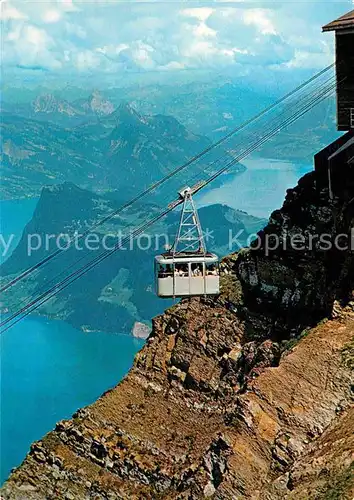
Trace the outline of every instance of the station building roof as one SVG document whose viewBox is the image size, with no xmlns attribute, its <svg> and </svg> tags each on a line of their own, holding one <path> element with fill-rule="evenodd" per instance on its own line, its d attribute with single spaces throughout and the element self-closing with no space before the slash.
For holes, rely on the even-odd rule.
<svg viewBox="0 0 354 500">
<path fill-rule="evenodd" d="M 331 31 L 354 30 L 354 9 L 346 14 L 328 24 L 323 27 L 323 32 Z"/>
</svg>

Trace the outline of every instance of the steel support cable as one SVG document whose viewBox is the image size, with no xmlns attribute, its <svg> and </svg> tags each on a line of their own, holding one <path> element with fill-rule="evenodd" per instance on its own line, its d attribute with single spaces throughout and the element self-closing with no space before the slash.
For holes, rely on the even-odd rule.
<svg viewBox="0 0 354 500">
<path fill-rule="evenodd" d="M 330 84 L 334 84 L 336 79 L 332 77 L 322 84 L 320 88 L 316 89 L 316 94 L 321 91 L 326 90 L 327 91 Z M 280 118 L 288 113 L 290 109 L 286 109 L 280 114 L 275 117 L 270 121 L 266 123 L 269 130 L 269 125 L 276 122 Z M 254 133 L 247 136 L 243 142 L 247 144 L 255 137 L 259 138 L 259 133 Z M 310 103 L 314 96 L 314 91 L 312 91 L 312 94 L 308 94 L 301 102 L 302 105 L 306 102 L 306 98 Z M 237 163 L 244 158 L 239 158 L 239 153 L 233 158 L 237 161 L 232 160 L 232 164 Z M 210 173 L 210 169 L 214 164 L 219 162 L 214 162 L 206 167 L 205 171 Z M 228 151 L 236 152 L 236 149 L 239 151 L 240 147 L 244 147 L 242 143 L 241 145 L 237 145 L 235 149 Z M 192 182 L 196 182 L 199 177 L 199 174 L 193 176 Z M 228 159 L 223 165 L 229 165 L 230 160 Z M 297 106 L 299 103 L 297 101 L 293 107 Z"/>
<path fill-rule="evenodd" d="M 101 220 L 96 223 L 79 237 L 84 237 L 98 227 L 111 219 L 143 198 L 148 194 L 153 192 L 167 181 L 185 169 L 193 163 L 203 157 L 218 146 L 224 143 L 238 132 L 244 129 L 249 125 L 253 123 L 304 88 L 308 86 L 334 67 L 334 63 L 325 68 L 305 82 L 278 100 L 261 112 L 234 129 L 230 133 L 223 137 L 218 141 L 214 143 L 197 155 L 193 157 L 184 164 L 171 172 L 166 176 L 153 184 L 134 198 Z M 2 293 L 55 258 L 67 250 L 57 249 L 57 250 L 23 272 L 0 288 L 0 293 Z"/>
<path fill-rule="evenodd" d="M 114 252 L 120 248 L 120 247 L 111 251 L 107 254 L 101 255 L 98 262 L 92 262 L 90 266 L 86 266 L 81 270 L 79 270 L 80 274 L 77 272 L 73 273 L 73 279 L 67 283 L 59 289 L 57 289 L 59 285 L 55 286 L 53 292 L 48 296 L 48 292 L 42 297 L 35 299 L 33 308 L 29 309 L 30 304 L 25 308 L 26 310 L 24 314 L 10 325 L 9 327 L 4 330 L 5 331 L 10 328 L 19 321 L 35 310 L 52 297 L 78 279 L 84 274 L 90 270 L 103 260 L 108 257 Z M 132 234 L 134 238 L 147 228 L 163 217 L 169 212 L 174 209 L 168 209 L 156 218 L 146 224 L 143 228 L 139 229 Z M 273 135 L 277 134 L 277 130 L 273 131 Z M 214 179 L 210 179 L 209 181 L 204 184 L 205 185 Z M 294 117 L 294 121 L 298 118 Z M 16 313 L 17 316 L 20 313 Z M 306 112 L 304 110 L 303 114 Z"/>
<path fill-rule="evenodd" d="M 313 99 L 314 93 L 318 93 L 330 83 L 335 83 L 335 75 L 330 78 L 322 83 L 320 87 L 317 87 L 305 96 L 301 97 L 301 102 L 299 98 L 295 103 L 289 104 L 287 106 L 282 112 L 278 114 L 270 120 L 267 121 L 265 126 L 269 126 L 270 124 L 274 123 L 279 120 L 282 116 L 286 116 L 292 108 L 300 104 L 304 104 L 307 100 L 311 101 Z M 230 160 L 230 154 L 237 153 L 242 146 L 246 143 L 247 145 L 255 136 L 259 138 L 259 133 L 251 133 L 247 136 L 242 138 L 242 141 L 239 143 L 234 145 L 233 148 L 228 150 L 227 153 L 216 160 L 207 165 L 204 170 L 204 173 L 208 173 L 212 167 L 221 163 L 227 164 Z M 191 179 L 193 179 L 192 182 L 199 177 L 200 179 L 200 173 L 194 175 Z M 189 186 L 191 183 L 189 180 Z"/>
<path fill-rule="evenodd" d="M 288 104 L 286 109 L 279 115 L 273 118 L 271 121 L 267 122 L 268 130 L 272 128 L 272 124 L 279 121 L 280 118 L 288 113 L 289 109 L 299 106 L 299 104 L 303 105 L 307 105 L 307 101 L 314 99 L 314 93 L 318 94 L 328 83 L 330 81 L 334 81 L 335 77 L 331 77 L 314 90 L 313 89 L 310 93 L 303 97 L 301 101 L 298 100 L 294 103 L 292 105 Z M 44 284 L 36 293 L 41 293 L 44 288 L 55 282 L 63 275 L 69 271 L 81 262 L 89 258 L 89 255 L 85 255 L 68 266 L 60 272 L 49 281 Z M 223 156 L 206 167 L 205 174 L 209 171 L 211 167 L 216 165 L 226 158 L 227 160 L 223 162 L 223 166 L 229 165 L 233 165 L 239 161 L 237 156 L 236 161 L 230 162 L 228 153 Z M 31 299 L 32 295 L 31 295 L 24 298 L 20 301 L 19 306 L 27 302 Z M 250 137 L 246 137 L 244 141 L 248 145 L 251 139 Z M 259 138 L 259 134 L 253 134 L 251 138 Z M 197 180 L 198 174 L 192 178 Z M 0 327 L 2 326 L 0 323 Z"/>
<path fill-rule="evenodd" d="M 230 161 L 226 166 L 226 168 L 229 168 L 229 166 L 234 164 L 234 163 L 238 161 L 238 158 L 234 159 L 231 163 Z M 241 154 L 241 156 L 244 156 L 244 154 Z M 86 255 L 85 259 L 87 257 Z M 76 264 L 75 262 L 74 266 Z M 60 273 L 61 274 L 64 272 Z M 218 173 L 217 175 L 219 175 Z"/>
<path fill-rule="evenodd" d="M 78 273 L 81 273 L 79 277 L 113 253 L 121 247 L 116 245 L 114 249 L 104 252 L 90 262 L 88 266 L 84 266 L 73 273 L 52 289 L 55 289 L 61 285 L 65 285 L 62 289 L 66 287 L 66 283 L 67 281 Z M 271 131 L 268 135 L 262 137 L 255 146 L 250 147 L 250 151 L 243 152 L 241 156 L 245 157 L 253 151 L 255 147 L 258 148 L 260 143 L 264 143 L 279 132 L 283 128 L 289 125 L 290 121 L 287 121 Z M 214 175 L 199 188 L 200 189 L 209 183 L 239 160 L 235 159 Z M 315 99 L 311 107 L 314 107 L 319 99 L 322 101 L 328 96 L 325 94 L 334 89 L 335 85 L 332 86 Z M 17 314 L 21 314 L 23 310 L 32 305 L 32 302 L 9 318 L 6 319 L 0 326 L 6 324 L 16 317 Z M 143 226 L 143 231 L 177 206 L 176 204 L 172 209 L 163 212 L 163 215 L 153 219 L 153 222 Z M 308 109 L 304 108 L 300 112 L 296 113 L 291 119 L 291 123 L 295 121 L 300 117 L 307 112 Z M 139 228 L 132 233 L 134 238 L 142 232 L 140 228 Z M 42 298 L 42 295 L 40 298 L 34 299 L 34 303 Z M 45 295 L 51 291 L 53 290 L 51 289 L 44 294 Z M 123 245 L 128 239 L 128 238 L 124 240 Z M 69 284 L 76 280 L 72 280 Z M 48 299 L 52 297 L 48 297 Z"/>
<path fill-rule="evenodd" d="M 125 241 L 129 241 L 131 237 L 135 238 L 145 230 L 173 210 L 178 205 L 176 204 L 173 208 L 169 208 L 136 230 L 123 242 L 112 249 L 104 252 L 94 259 L 87 265 L 76 271 L 46 292 L 32 301 L 19 311 L 18 311 L 4 321 L 0 326 L 3 326 L 12 321 L 10 325 L 1 332 L 2 334 L 50 299 L 92 269 L 97 265 L 121 248 Z M 310 105 L 296 113 L 289 119 L 275 128 L 268 134 L 264 136 L 255 144 L 242 154 L 243 158 L 247 156 L 253 151 L 266 142 L 284 128 L 288 126 L 306 113 L 320 102 L 326 99 L 336 87 L 336 83 L 317 96 Z M 214 180 L 240 159 L 235 159 L 205 182 L 197 191 L 198 191 Z M 181 200 L 178 204 L 182 204 Z"/>
<path fill-rule="evenodd" d="M 237 162 L 241 159 L 246 157 L 261 146 L 266 142 L 267 142 L 279 132 L 285 128 L 292 124 L 307 113 L 311 109 L 321 102 L 328 98 L 333 92 L 336 88 L 338 84 L 333 84 L 323 91 L 321 95 L 311 104 L 310 108 L 302 110 L 300 114 L 292 117 L 289 122 L 284 125 L 281 129 L 276 129 L 272 132 L 262 137 L 260 144 L 245 152 L 241 153 L 239 160 L 236 158 L 223 168 L 212 176 L 200 186 L 195 190 L 198 192 L 214 180 L 220 175 L 221 175 Z"/>
<path fill-rule="evenodd" d="M 20 310 L 15 313 L 10 317 L 3 321 L 0 325 L 1 328 L 10 322 L 12 322 L 9 326 L 0 332 L 2 334 L 35 310 L 61 291 L 92 269 L 101 262 L 121 248 L 125 243 L 129 242 L 131 237 L 135 238 L 149 227 L 151 226 L 167 215 L 167 214 L 173 210 L 170 208 L 165 210 L 157 216 L 143 225 L 122 241 L 119 245 L 115 245 L 113 249 L 105 251 L 88 264 L 68 276 L 61 282 L 55 285 L 40 296 L 34 299 Z"/>
<path fill-rule="evenodd" d="M 335 89 L 337 85 L 334 84 L 323 90 L 322 94 L 312 103 L 310 109 L 303 109 L 293 117 L 280 129 L 277 127 L 261 137 L 258 144 L 253 145 L 248 149 L 241 152 L 239 156 L 236 157 L 221 169 L 215 173 L 210 176 L 206 181 L 200 183 L 200 186 L 196 187 L 195 193 L 199 191 L 214 180 L 225 172 L 236 163 L 245 158 L 260 147 L 267 142 L 279 132 L 290 125 L 296 121 L 300 118 L 320 102 L 324 101 Z"/>
</svg>

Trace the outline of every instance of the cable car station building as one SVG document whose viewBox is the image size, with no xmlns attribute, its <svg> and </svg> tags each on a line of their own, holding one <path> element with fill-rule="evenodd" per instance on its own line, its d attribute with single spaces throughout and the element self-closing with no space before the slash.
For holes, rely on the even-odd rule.
<svg viewBox="0 0 354 500">
<path fill-rule="evenodd" d="M 315 155 L 315 169 L 317 176 L 317 189 L 328 188 L 330 199 L 334 200 L 337 194 L 346 190 L 349 197 L 353 187 L 350 183 L 352 178 L 352 170 L 354 166 L 354 10 L 323 27 L 324 32 L 334 31 L 336 39 L 336 62 L 337 100 L 337 126 L 338 130 L 346 133 Z"/>
<path fill-rule="evenodd" d="M 336 63 L 337 85 L 337 119 L 339 131 L 347 131 L 354 128 L 354 10 L 323 27 L 323 32 L 335 31 L 336 43 Z"/>
</svg>

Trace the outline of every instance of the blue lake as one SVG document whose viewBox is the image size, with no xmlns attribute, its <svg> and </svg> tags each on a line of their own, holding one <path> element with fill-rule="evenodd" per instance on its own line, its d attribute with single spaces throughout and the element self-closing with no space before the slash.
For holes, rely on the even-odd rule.
<svg viewBox="0 0 354 500">
<path fill-rule="evenodd" d="M 106 390 L 116 385 L 130 369 L 135 355 L 144 342 L 130 336 L 101 333 L 84 333 L 75 329 L 66 323 L 36 318 L 27 318 L 0 336 L 1 356 L 1 447 L 0 465 L 1 469 L 1 483 L 7 478 L 11 468 L 20 464 L 33 441 L 37 440 L 54 427 L 55 423 L 64 418 L 69 418 L 78 408 L 91 403 Z"/>
<path fill-rule="evenodd" d="M 0 232 L 2 237 L 0 241 L 0 263 L 7 259 L 16 247 L 21 237 L 23 229 L 32 216 L 37 203 L 38 199 L 34 198 L 35 199 L 25 199 L 0 201 Z M 5 253 L 7 243 L 9 243 L 9 250 Z"/>
<path fill-rule="evenodd" d="M 247 167 L 246 171 L 238 175 L 220 187 L 210 189 L 202 193 L 198 197 L 198 206 L 209 205 L 215 203 L 223 203 L 235 209 L 242 210 L 252 215 L 264 218 L 268 218 L 275 209 L 281 208 L 284 200 L 287 189 L 295 187 L 301 177 L 313 169 L 313 165 L 301 165 L 290 162 L 261 158 L 252 157 L 248 159 L 243 160 L 243 164 Z"/>
<path fill-rule="evenodd" d="M 21 463 L 29 449 L 31 443 L 41 438 L 55 426 L 56 422 L 64 418 L 68 418 L 79 408 L 91 403 L 105 391 L 118 383 L 131 368 L 135 355 L 145 342 L 126 335 L 99 333 L 84 333 L 63 322 L 51 321 L 41 318 L 27 317 L 0 336 L 1 403 L 0 442 L 0 485 L 7 478 L 11 469 Z M 20 238 L 24 227 L 32 216 L 37 200 L 0 201 L 1 234 L 7 238 L 13 234 L 11 250 L 5 257 L 8 257 Z"/>
</svg>

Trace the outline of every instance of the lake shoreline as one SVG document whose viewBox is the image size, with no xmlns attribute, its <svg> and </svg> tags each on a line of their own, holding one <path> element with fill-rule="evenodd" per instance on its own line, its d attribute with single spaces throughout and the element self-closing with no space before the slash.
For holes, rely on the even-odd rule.
<svg viewBox="0 0 354 500">
<path fill-rule="evenodd" d="M 144 346 L 144 341 L 125 334 L 118 333 L 106 334 L 99 332 L 84 333 L 63 321 L 51 321 L 46 318 L 28 317 L 1 336 L 2 383 L 1 400 L 2 412 L 1 417 L 0 484 L 6 480 L 12 468 L 20 465 L 32 443 L 54 428 L 57 422 L 63 419 L 70 418 L 77 409 L 91 404 L 105 392 L 119 384 L 131 367 L 136 353 Z"/>
</svg>

